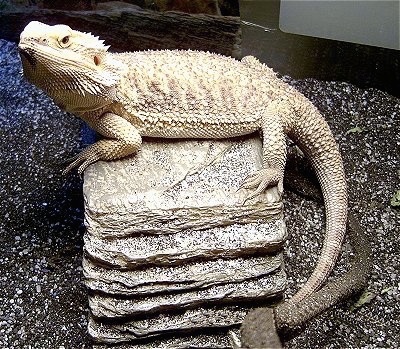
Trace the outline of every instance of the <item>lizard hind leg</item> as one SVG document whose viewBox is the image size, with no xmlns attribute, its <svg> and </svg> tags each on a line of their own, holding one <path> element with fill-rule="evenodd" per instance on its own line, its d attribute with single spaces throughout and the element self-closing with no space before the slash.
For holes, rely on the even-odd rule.
<svg viewBox="0 0 400 349">
<path fill-rule="evenodd" d="M 280 196 L 283 192 L 283 178 L 286 159 L 286 138 L 280 115 L 279 106 L 277 103 L 271 103 L 268 107 L 261 120 L 261 128 L 263 139 L 262 168 L 254 173 L 249 175 L 242 184 L 241 187 L 250 191 L 245 200 L 246 201 L 254 198 L 263 192 L 268 188 L 276 185 Z"/>
</svg>

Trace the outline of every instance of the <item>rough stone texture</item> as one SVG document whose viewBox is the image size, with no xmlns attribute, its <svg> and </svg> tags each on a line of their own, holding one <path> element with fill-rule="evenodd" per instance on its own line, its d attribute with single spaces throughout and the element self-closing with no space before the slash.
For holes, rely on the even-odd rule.
<svg viewBox="0 0 400 349">
<path fill-rule="evenodd" d="M 116 346 L 110 346 L 106 344 L 97 344 L 93 345 L 93 349 L 107 349 L 111 348 L 126 349 L 159 349 L 163 348 L 174 349 L 185 349 L 189 348 L 204 349 L 208 349 L 212 348 L 219 349 L 223 349 L 232 348 L 234 343 L 238 343 L 237 339 L 239 335 L 238 331 L 234 330 L 230 330 L 228 335 L 221 335 L 221 333 L 213 331 L 213 333 L 196 335 L 189 335 L 182 337 L 174 337 L 160 340 L 144 341 L 140 343 L 130 344 L 120 344 Z"/>
<path fill-rule="evenodd" d="M 128 321 L 122 324 L 116 323 L 103 326 L 91 318 L 89 322 L 89 332 L 93 337 L 98 338 L 102 341 L 110 343 L 117 343 L 126 340 L 139 339 L 145 337 L 154 337 L 164 332 L 173 334 L 178 331 L 182 331 L 205 328 L 224 328 L 240 324 L 248 311 L 248 309 L 243 307 L 228 306 L 221 309 L 217 307 L 192 309 L 182 312 L 175 312 L 156 315 L 134 321 Z"/>
<path fill-rule="evenodd" d="M 117 318 L 133 316 L 146 316 L 153 313 L 173 311 L 201 306 L 207 306 L 220 303 L 236 303 L 242 301 L 257 299 L 268 299 L 277 296 L 285 290 L 285 276 L 283 272 L 280 272 L 258 278 L 254 280 L 234 280 L 229 283 L 217 283 L 213 286 L 204 289 L 175 293 L 171 293 L 169 289 L 159 291 L 160 295 L 155 295 L 151 294 L 147 295 L 140 294 L 139 296 L 130 298 L 116 298 L 113 296 L 106 296 L 95 294 L 89 297 L 89 305 L 94 316 L 105 318 Z"/>
<path fill-rule="evenodd" d="M 181 334 L 186 334 L 168 345 L 184 346 L 188 339 L 186 333 L 196 331 L 204 335 L 210 329 L 220 331 L 205 339 L 193 337 L 189 342 L 224 347 L 229 340 L 228 329 L 239 326 L 254 302 L 265 302 L 282 295 L 286 285 L 286 276 L 282 269 L 282 256 L 278 251 L 287 237 L 282 215 L 282 205 L 276 188 L 271 188 L 254 203 L 246 204 L 246 191 L 238 188 L 246 176 L 261 167 L 261 143 L 258 136 L 235 140 L 211 141 L 146 141 L 137 156 L 121 161 L 95 163 L 85 173 L 84 186 L 86 233 L 84 239 L 85 256 L 83 264 L 85 278 L 89 291 L 89 307 L 91 311 L 89 322 L 89 333 L 96 342 L 111 343 L 148 340 L 148 345 L 156 345 L 150 340 L 168 334 L 170 340 Z"/>
<path fill-rule="evenodd" d="M 276 189 L 273 188 L 260 196 L 259 202 L 253 205 L 243 205 L 246 210 L 255 209 L 254 213 L 248 212 L 242 214 L 243 202 L 249 192 L 239 187 L 247 176 L 261 166 L 262 158 L 260 137 L 255 135 L 235 140 L 227 140 L 213 141 L 203 140 L 183 141 L 147 139 L 137 155 L 123 161 L 107 162 L 100 162 L 88 168 L 85 174 L 84 195 L 90 217 L 106 213 L 111 214 L 124 215 L 129 212 L 154 211 L 158 214 L 162 214 L 161 210 L 171 210 L 183 207 L 202 214 L 196 217 L 195 222 L 200 219 L 206 227 L 220 226 L 219 221 L 217 224 L 207 223 L 211 217 L 201 217 L 206 213 L 202 208 L 217 209 L 223 206 L 226 211 L 233 206 L 240 207 L 237 213 L 240 217 L 229 217 L 222 211 L 214 218 L 218 221 L 221 216 L 227 224 L 242 221 L 244 215 L 257 215 L 248 219 L 248 223 L 262 217 L 270 207 L 265 207 L 266 201 L 281 207 Z M 163 224 L 176 224 L 181 230 L 181 225 L 172 218 Z M 145 223 L 140 216 L 140 224 L 155 224 L 155 222 Z M 158 226 L 157 230 L 166 228 Z M 188 214 L 187 220 L 191 219 Z"/>
<path fill-rule="evenodd" d="M 267 258 L 265 256 L 245 257 L 230 259 L 201 260 L 194 262 L 188 262 L 175 266 L 157 266 L 149 267 L 145 269 L 131 270 L 106 269 L 98 266 L 85 259 L 83 263 L 83 267 L 86 280 L 86 284 L 91 290 L 123 295 L 141 295 L 158 293 L 165 290 L 174 291 L 184 291 L 196 289 L 204 289 L 216 284 L 221 284 L 247 280 L 253 278 L 259 278 L 276 271 L 281 267 L 282 261 L 279 255 L 273 255 Z M 238 263 L 242 269 L 237 269 Z"/>
</svg>

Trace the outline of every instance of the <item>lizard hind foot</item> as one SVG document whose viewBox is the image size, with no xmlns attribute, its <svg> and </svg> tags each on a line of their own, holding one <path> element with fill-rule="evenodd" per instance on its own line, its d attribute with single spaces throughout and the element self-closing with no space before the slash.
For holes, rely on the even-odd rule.
<svg viewBox="0 0 400 349">
<path fill-rule="evenodd" d="M 276 185 L 278 189 L 279 195 L 281 196 L 283 192 L 283 176 L 280 170 L 271 168 L 262 168 L 254 173 L 249 175 L 244 181 L 239 189 L 246 189 L 251 191 L 246 197 L 245 201 L 251 200 L 257 196 L 262 193 L 268 188 Z"/>
</svg>

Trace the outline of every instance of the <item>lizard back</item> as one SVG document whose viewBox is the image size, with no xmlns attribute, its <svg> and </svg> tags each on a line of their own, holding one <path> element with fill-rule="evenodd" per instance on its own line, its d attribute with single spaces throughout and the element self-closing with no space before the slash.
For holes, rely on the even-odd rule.
<svg viewBox="0 0 400 349">
<path fill-rule="evenodd" d="M 269 88 L 269 80 L 279 81 L 272 70 L 253 57 L 246 57 L 241 61 L 212 53 L 195 51 L 165 51 L 149 51 L 115 54 L 111 54 L 128 67 L 117 89 L 118 104 L 125 118 L 137 126 L 143 136 L 182 138 L 181 128 L 185 127 L 186 137 L 213 137 L 213 129 L 216 137 L 222 138 L 220 124 L 229 125 L 229 137 L 251 133 L 260 128 L 259 121 L 268 103 L 268 98 L 274 99 L 274 88 Z"/>
</svg>

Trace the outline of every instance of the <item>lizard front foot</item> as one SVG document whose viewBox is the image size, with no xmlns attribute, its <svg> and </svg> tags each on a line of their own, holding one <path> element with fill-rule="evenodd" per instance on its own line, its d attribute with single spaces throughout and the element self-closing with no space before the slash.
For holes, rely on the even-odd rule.
<svg viewBox="0 0 400 349">
<path fill-rule="evenodd" d="M 79 166 L 77 172 L 81 175 L 86 168 L 91 164 L 97 161 L 101 158 L 101 156 L 96 150 L 96 144 L 95 144 L 88 146 L 88 147 L 78 154 L 72 157 L 69 161 L 72 161 L 62 172 L 63 175 L 65 175 L 73 169 L 78 166 Z"/>
<path fill-rule="evenodd" d="M 283 177 L 282 173 L 278 169 L 270 168 L 263 168 L 252 174 L 247 177 L 242 184 L 240 188 L 241 189 L 243 188 L 249 190 L 253 190 L 246 196 L 245 201 L 250 200 L 254 198 L 266 190 L 268 187 L 277 186 L 280 197 L 283 192 Z"/>
</svg>

